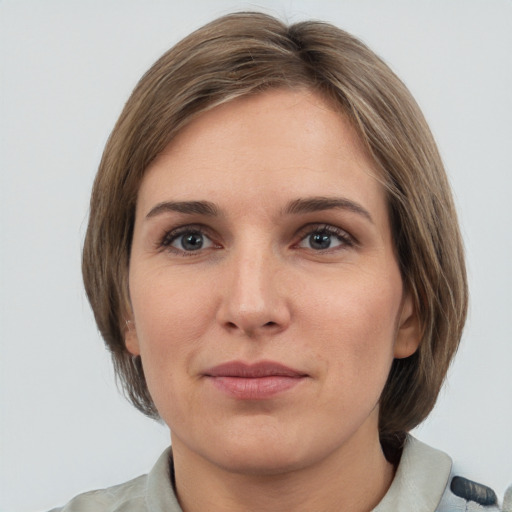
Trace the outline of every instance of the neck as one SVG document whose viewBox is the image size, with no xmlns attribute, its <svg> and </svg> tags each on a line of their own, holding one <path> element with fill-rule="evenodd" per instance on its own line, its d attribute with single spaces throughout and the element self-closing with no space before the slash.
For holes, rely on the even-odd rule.
<svg viewBox="0 0 512 512">
<path fill-rule="evenodd" d="M 341 510 L 369 512 L 378 504 L 389 488 L 394 475 L 394 468 L 384 457 L 377 434 L 372 442 L 368 444 L 368 437 L 363 436 L 365 442 L 361 445 L 358 439 L 352 439 L 341 449 L 333 451 L 325 458 L 312 464 L 289 471 L 264 474 L 242 474 L 229 471 L 201 458 L 173 438 L 173 451 L 178 499 L 184 512 L 197 512 L 207 510 L 215 510 L 219 512 L 247 512 L 257 510 L 263 512 L 309 512 L 313 511 L 334 512 Z"/>
</svg>

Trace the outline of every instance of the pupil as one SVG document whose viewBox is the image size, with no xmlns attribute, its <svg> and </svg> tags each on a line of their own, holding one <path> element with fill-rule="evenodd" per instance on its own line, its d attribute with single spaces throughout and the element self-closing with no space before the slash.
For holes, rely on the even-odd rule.
<svg viewBox="0 0 512 512">
<path fill-rule="evenodd" d="M 312 248 L 319 249 L 328 249 L 331 244 L 331 235 L 326 233 L 315 233 L 310 236 L 310 243 Z"/>
<path fill-rule="evenodd" d="M 182 237 L 182 245 L 184 249 L 189 250 L 197 250 L 201 248 L 203 244 L 203 239 L 202 234 L 192 233 Z"/>
</svg>

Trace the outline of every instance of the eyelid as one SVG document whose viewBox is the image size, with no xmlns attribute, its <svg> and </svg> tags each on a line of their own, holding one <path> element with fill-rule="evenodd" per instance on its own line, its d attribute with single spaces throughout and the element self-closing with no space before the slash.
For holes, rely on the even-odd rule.
<svg viewBox="0 0 512 512">
<path fill-rule="evenodd" d="M 221 245 L 214 240 L 214 236 L 209 228 L 201 224 L 186 224 L 165 230 L 161 236 L 155 241 L 156 249 L 160 251 L 162 250 L 183 256 L 189 256 L 198 255 L 209 249 L 222 247 Z M 193 233 L 200 234 L 209 239 L 212 245 L 209 247 L 199 249 L 196 251 L 187 251 L 177 248 L 172 245 L 179 237 L 188 233 Z"/>
<path fill-rule="evenodd" d="M 337 226 L 326 223 L 311 223 L 304 226 L 298 231 L 296 236 L 300 239 L 294 244 L 295 248 L 309 236 L 314 233 L 321 232 L 327 233 L 336 237 L 342 242 L 342 247 L 351 247 L 358 246 L 359 244 L 358 240 L 346 230 Z M 339 249 L 339 247 L 314 251 L 320 253 Z"/>
</svg>

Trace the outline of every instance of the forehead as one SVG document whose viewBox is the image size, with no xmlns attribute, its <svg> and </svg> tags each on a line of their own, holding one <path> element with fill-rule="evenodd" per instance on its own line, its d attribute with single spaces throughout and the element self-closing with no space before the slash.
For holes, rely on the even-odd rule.
<svg viewBox="0 0 512 512">
<path fill-rule="evenodd" d="M 198 194 L 209 200 L 222 201 L 223 197 L 238 201 L 245 199 L 255 202 L 272 194 L 276 201 L 307 195 L 326 195 L 351 194 L 355 200 L 378 204 L 384 202 L 384 192 L 375 178 L 375 168 L 353 126 L 343 114 L 319 94 L 306 90 L 277 89 L 234 100 L 202 114 L 185 127 L 156 159 L 147 170 L 140 188 L 138 206 L 145 208 L 145 203 L 169 200 L 197 200 Z"/>
</svg>

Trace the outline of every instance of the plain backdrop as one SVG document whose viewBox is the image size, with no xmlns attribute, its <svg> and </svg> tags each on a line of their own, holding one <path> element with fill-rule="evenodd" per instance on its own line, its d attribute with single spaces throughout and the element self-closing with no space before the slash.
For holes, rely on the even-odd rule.
<svg viewBox="0 0 512 512">
<path fill-rule="evenodd" d="M 1 512 L 41 511 L 62 504 L 81 491 L 115 484 L 147 471 L 170 440 L 166 428 L 142 416 L 118 393 L 109 360 L 83 292 L 80 271 L 80 252 L 86 224 L 89 191 L 107 137 L 137 79 L 163 52 L 189 32 L 217 16 L 239 9 L 262 10 L 291 22 L 307 18 L 325 19 L 359 36 L 390 64 L 412 91 L 424 111 L 440 147 L 454 190 L 467 250 L 472 307 L 460 351 L 432 416 L 415 433 L 419 438 L 448 452 L 467 476 L 493 486 L 500 496 L 512 481 L 512 159 L 512 0 L 433 0 L 429 1 L 367 0 L 292 0 L 247 2 L 224 0 L 0 1 L 0 63 L 1 67 L 0 142 L 0 252 L 1 420 L 0 443 Z"/>
</svg>

